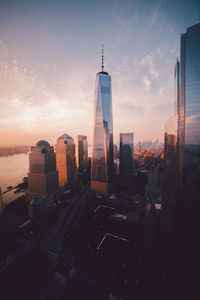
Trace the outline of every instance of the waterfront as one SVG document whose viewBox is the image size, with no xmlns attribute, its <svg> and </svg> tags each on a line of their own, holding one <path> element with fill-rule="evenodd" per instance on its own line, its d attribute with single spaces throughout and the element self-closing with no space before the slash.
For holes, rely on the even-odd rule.
<svg viewBox="0 0 200 300">
<path fill-rule="evenodd" d="M 29 155 L 25 153 L 20 153 L 22 154 L 17 154 L 10 156 L 0 157 L 0 187 L 2 188 L 2 192 L 6 191 L 8 186 L 15 186 L 22 182 L 25 175 L 26 177 L 28 173 L 29 163 Z M 14 194 L 14 191 L 11 191 L 4 194 L 3 195 L 3 203 L 7 203 L 11 201 L 24 194 L 25 193 L 18 193 Z"/>
</svg>

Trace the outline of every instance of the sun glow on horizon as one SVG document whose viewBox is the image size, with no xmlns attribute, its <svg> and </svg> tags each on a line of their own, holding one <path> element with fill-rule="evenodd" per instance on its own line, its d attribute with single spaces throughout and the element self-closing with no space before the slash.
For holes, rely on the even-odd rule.
<svg viewBox="0 0 200 300">
<path fill-rule="evenodd" d="M 101 43 L 104 42 L 105 69 L 112 76 L 112 87 L 114 142 L 118 143 L 120 132 L 134 132 L 135 141 L 156 140 L 164 141 L 164 122 L 172 115 L 173 107 L 173 69 L 179 50 L 179 36 L 190 23 L 195 23 L 197 18 L 195 8 L 191 10 L 187 22 L 184 17 L 188 11 L 183 4 L 178 6 L 182 11 L 183 18 L 174 16 L 174 6 L 168 5 L 169 14 L 164 8 L 164 2 L 153 0 L 147 3 L 124 1 L 115 5 L 107 2 L 97 3 L 91 6 L 88 1 L 79 4 L 84 8 L 81 16 L 71 0 L 68 5 L 64 3 L 58 8 L 57 4 L 53 3 L 44 9 L 43 4 L 30 1 L 33 9 L 29 10 L 29 5 L 23 7 L 23 3 L 15 4 L 10 8 L 8 0 L 5 5 L 0 4 L 0 102 L 1 106 L 0 115 L 0 144 L 34 144 L 37 137 L 43 138 L 55 143 L 57 137 L 66 131 L 73 137 L 81 133 L 88 136 L 89 144 L 92 140 L 93 113 L 94 107 L 95 74 L 100 70 L 101 60 Z M 141 25 L 140 19 L 145 20 Z"/>
</svg>

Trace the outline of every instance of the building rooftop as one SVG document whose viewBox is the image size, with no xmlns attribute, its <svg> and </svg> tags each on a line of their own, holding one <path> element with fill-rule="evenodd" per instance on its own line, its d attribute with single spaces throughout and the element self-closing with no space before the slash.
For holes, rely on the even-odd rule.
<svg viewBox="0 0 200 300">
<path fill-rule="evenodd" d="M 98 72 L 97 75 L 101 74 L 105 75 L 109 75 L 109 73 L 104 71 L 100 71 L 102 72 Z"/>
<path fill-rule="evenodd" d="M 41 198 L 37 198 L 31 202 L 31 206 L 36 207 L 43 205 L 44 205 L 47 200 L 47 197 L 39 197 Z"/>
<path fill-rule="evenodd" d="M 114 220 L 118 221 L 122 222 L 120 221 L 130 222 L 137 223 L 138 221 L 138 216 L 137 214 L 132 212 L 133 213 L 116 213 L 111 215 L 110 218 Z"/>
<path fill-rule="evenodd" d="M 43 140 L 41 140 L 37 142 L 36 145 L 37 146 L 48 146 L 49 148 L 50 145 L 47 141 Z"/>
<path fill-rule="evenodd" d="M 64 134 L 57 139 L 72 139 L 72 137 L 67 134 Z"/>
</svg>

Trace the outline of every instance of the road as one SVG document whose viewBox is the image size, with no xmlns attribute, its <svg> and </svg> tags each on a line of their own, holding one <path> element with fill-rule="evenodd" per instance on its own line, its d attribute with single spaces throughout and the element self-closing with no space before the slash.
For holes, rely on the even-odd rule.
<svg viewBox="0 0 200 300">
<path fill-rule="evenodd" d="M 61 210 L 59 215 L 56 220 L 45 233 L 41 233 L 41 234 L 37 236 L 35 242 L 39 245 L 46 249 L 51 251 L 59 255 L 62 250 L 64 237 L 67 231 L 72 225 L 73 223 L 76 219 L 78 212 L 80 209 L 81 205 L 89 191 L 89 185 L 81 187 L 80 193 L 79 191 L 70 201 L 69 205 Z"/>
</svg>

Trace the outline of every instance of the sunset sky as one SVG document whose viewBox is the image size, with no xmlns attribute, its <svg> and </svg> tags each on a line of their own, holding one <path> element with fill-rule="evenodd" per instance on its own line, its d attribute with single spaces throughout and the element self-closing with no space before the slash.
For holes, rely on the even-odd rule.
<svg viewBox="0 0 200 300">
<path fill-rule="evenodd" d="M 164 123 L 173 113 L 173 74 L 176 58 L 179 54 L 180 34 L 186 31 L 187 27 L 200 22 L 200 0 L 132 0 L 128 1 L 124 0 L 79 1 L 75 0 L 22 1 L 0 0 L 0 144 L 33 144 L 40 139 L 48 140 L 51 144 L 55 144 L 56 138 L 65 132 L 75 138 L 76 134 L 85 134 L 92 141 L 94 86 L 96 74 L 100 69 L 101 63 L 101 44 L 104 43 L 105 55 L 105 69 L 112 77 L 113 118 L 114 126 L 114 141 L 118 142 L 120 132 L 135 132 L 135 141 L 154 140 L 158 137 L 163 142 Z"/>
</svg>

